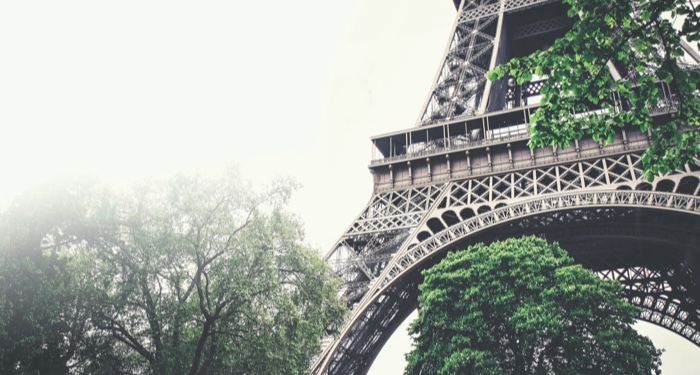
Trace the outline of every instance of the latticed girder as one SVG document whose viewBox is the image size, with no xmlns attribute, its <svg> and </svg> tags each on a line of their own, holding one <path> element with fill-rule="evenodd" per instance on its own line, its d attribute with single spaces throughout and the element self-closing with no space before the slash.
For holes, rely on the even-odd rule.
<svg viewBox="0 0 700 375">
<path fill-rule="evenodd" d="M 449 48 L 420 122 L 426 123 L 475 113 L 483 94 L 486 78 L 486 73 L 490 67 L 490 63 L 495 41 L 498 16 L 492 16 L 459 23 L 455 28 Z"/>
<path fill-rule="evenodd" d="M 604 278 L 619 281 L 623 286 L 628 300 L 633 304 L 643 309 L 639 319 L 667 328 L 700 346 L 700 312 L 694 300 L 688 297 L 688 289 L 698 288 L 691 276 L 687 275 L 689 269 L 679 265 L 667 266 L 660 269 L 653 269 L 645 267 L 633 267 L 604 270 L 597 273 Z"/>
<path fill-rule="evenodd" d="M 344 294 L 352 304 L 358 302 L 374 280 L 378 277 L 395 254 L 403 247 L 413 245 L 456 223 L 466 220 L 478 214 L 534 197 L 566 192 L 599 189 L 626 189 L 676 191 L 685 194 L 697 194 L 698 177 L 689 172 L 684 172 L 649 183 L 642 179 L 641 158 L 639 154 L 631 153 L 571 162 L 531 169 L 454 181 L 447 183 L 377 193 L 325 258 L 345 282 Z"/>
<path fill-rule="evenodd" d="M 354 235 L 401 228 L 409 228 L 415 226 L 418 222 L 422 213 L 429 209 L 433 205 L 435 200 L 442 192 L 443 186 L 431 185 L 427 186 L 376 194 L 368 205 L 353 223 L 345 235 Z"/>
<path fill-rule="evenodd" d="M 427 210 L 434 206 L 437 199 L 444 191 L 444 185 L 433 185 L 398 191 L 385 192 L 374 195 L 368 205 L 356 219 L 327 255 L 326 260 L 340 276 L 343 282 L 342 291 L 343 295 L 351 303 L 359 300 L 367 290 L 370 282 L 379 275 L 384 267 L 418 224 Z"/>
<path fill-rule="evenodd" d="M 458 12 L 454 30 L 450 38 L 450 42 L 432 90 L 420 119 L 422 124 L 451 119 L 476 113 L 486 100 L 488 84 L 486 78 L 486 72 L 493 67 L 497 55 L 501 29 L 498 24 L 505 14 L 552 2 L 555 0 L 464 0 Z M 542 30 L 550 31 L 567 27 L 568 23 L 562 19 L 543 20 L 525 30 L 528 35 L 535 35 Z"/>
<path fill-rule="evenodd" d="M 377 281 L 377 289 L 382 288 L 392 283 L 404 273 L 446 246 L 473 234 L 505 222 L 541 213 L 574 209 L 578 207 L 603 206 L 626 207 L 648 207 L 700 214 L 700 197 L 670 193 L 621 190 L 617 191 L 599 190 L 576 192 L 551 194 L 507 205 L 481 214 L 453 225 L 438 232 L 397 255 L 384 271 Z"/>
<path fill-rule="evenodd" d="M 623 189 L 651 189 L 658 184 L 667 191 L 675 189 L 677 181 L 667 178 L 658 179 L 652 185 L 642 179 L 641 158 L 639 154 L 624 154 L 596 159 L 586 160 L 545 167 L 456 181 L 448 185 L 445 199 L 432 217 L 434 225 L 420 228 L 418 238 L 435 233 L 435 226 L 439 230 L 450 225 L 450 221 L 467 219 L 481 212 L 534 196 L 584 189 L 618 188 Z M 693 183 L 695 177 L 687 176 L 681 192 L 694 195 Z"/>
<path fill-rule="evenodd" d="M 455 224 L 412 246 L 405 247 L 387 266 L 356 308 L 343 333 L 353 337 L 347 341 L 342 340 L 325 355 L 325 365 L 317 368 L 320 373 L 347 373 L 348 366 L 366 371 L 367 358 L 373 359 L 378 348 L 367 342 L 366 329 L 379 336 L 374 340 L 382 343 L 387 337 L 381 335 L 389 325 L 399 324 L 393 318 L 405 316 L 407 306 L 396 306 L 395 295 L 407 281 L 408 275 L 415 275 L 425 262 L 436 258 L 456 244 L 508 223 L 516 230 L 529 227 L 550 228 L 554 226 L 585 226 L 593 222 L 616 222 L 625 216 L 634 228 L 638 215 L 633 212 L 638 209 L 648 209 L 689 214 L 697 225 L 700 214 L 700 197 L 682 194 L 653 191 L 616 190 L 601 190 L 556 193 L 532 198 L 487 212 Z M 601 276 L 621 281 L 631 302 L 646 310 L 640 318 L 670 329 L 700 346 L 697 331 L 700 314 L 690 294 L 698 292 L 697 280 L 688 272 L 690 268 L 682 262 L 669 265 L 655 264 L 655 268 L 648 266 L 633 266 L 638 260 L 621 253 L 615 261 L 606 254 L 596 254 L 602 264 L 633 264 L 631 266 L 602 269 Z M 391 314 L 380 315 L 384 305 L 394 306 Z M 355 355 L 363 359 L 361 363 L 355 363 Z M 409 305 L 416 302 L 406 296 Z M 538 219 L 528 223 L 531 218 Z"/>
<path fill-rule="evenodd" d="M 459 23 L 490 16 L 498 14 L 501 6 L 501 2 L 504 2 L 503 7 L 506 12 L 511 11 L 516 11 L 525 9 L 547 3 L 553 2 L 557 0 L 464 0 L 461 14 L 459 16 Z"/>
<path fill-rule="evenodd" d="M 568 227 L 581 231 L 590 222 L 618 223 L 618 219 L 633 217 L 640 210 L 671 212 L 697 219 L 700 214 L 700 167 L 693 165 L 650 183 L 643 180 L 640 155 L 649 145 L 649 135 L 630 128 L 619 129 L 611 146 L 588 139 L 578 140 L 573 147 L 530 149 L 526 146 L 527 130 L 534 101 L 527 106 L 529 98 L 539 95 L 543 80 L 521 87 L 522 102 L 516 110 L 503 104 L 508 92 L 500 81 L 496 90 L 484 75 L 507 55 L 501 43 L 508 40 L 524 45 L 540 35 L 552 36 L 570 25 L 563 8 L 555 4 L 522 13 L 508 35 L 503 32 L 505 15 L 556 1 L 552 0 L 462 0 L 447 50 L 419 122 L 426 127 L 374 137 L 373 143 L 383 158 L 371 162 L 376 194 L 325 257 L 343 281 L 342 293 L 353 310 L 337 339 L 331 340 L 313 365 L 314 373 L 359 374 L 366 372 L 381 346 L 401 321 L 415 308 L 420 269 L 433 263 L 456 244 L 479 238 L 489 241 L 506 226 L 514 236 L 533 228 L 557 227 L 564 233 Z M 644 308 L 642 319 L 664 326 L 700 345 L 698 330 L 700 311 L 693 299 L 700 296 L 696 277 L 688 277 L 691 265 L 678 262 L 663 267 L 637 264 L 630 255 L 614 251 L 596 256 L 607 259 L 604 267 L 594 267 L 602 276 L 622 281 L 631 302 Z M 669 98 L 650 110 L 657 122 L 674 112 L 676 103 Z M 618 229 L 610 225 L 597 229 L 592 237 Z M 467 115 L 488 110 L 495 111 L 472 117 Z M 696 228 L 689 243 L 698 240 Z M 609 261 L 614 252 L 620 259 Z"/>
</svg>

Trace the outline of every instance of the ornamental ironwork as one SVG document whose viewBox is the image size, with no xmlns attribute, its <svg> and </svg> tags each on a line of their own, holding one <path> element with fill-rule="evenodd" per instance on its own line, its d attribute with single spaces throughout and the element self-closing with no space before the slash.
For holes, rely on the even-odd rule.
<svg viewBox="0 0 700 375">
<path fill-rule="evenodd" d="M 311 369 L 316 374 L 366 374 L 379 350 L 403 320 L 416 308 L 420 271 L 440 260 L 448 251 L 511 236 L 534 234 L 558 241 L 580 262 L 605 278 L 620 281 L 630 302 L 642 308 L 640 319 L 662 326 L 700 346 L 700 273 L 696 271 L 700 264 L 700 161 L 649 182 L 642 176 L 641 155 L 649 145 L 649 134 L 632 127 L 618 129 L 611 144 L 584 138 L 565 148 L 549 147 L 532 150 L 527 146 L 530 116 L 537 107 L 542 77 L 517 87 L 506 81 L 488 82 L 484 73 L 512 55 L 527 53 L 563 33 L 570 26 L 562 2 L 547 0 L 455 0 L 458 10 L 443 61 L 416 127 L 371 138 L 375 153 L 369 167 L 374 177 L 374 192 L 368 203 L 324 258 L 342 279 L 342 295 L 352 310 L 342 326 L 331 329 Z M 667 85 L 659 90 L 667 94 L 651 112 L 658 122 L 674 113 L 677 103 Z M 698 60 L 687 69 L 697 69 Z"/>
</svg>

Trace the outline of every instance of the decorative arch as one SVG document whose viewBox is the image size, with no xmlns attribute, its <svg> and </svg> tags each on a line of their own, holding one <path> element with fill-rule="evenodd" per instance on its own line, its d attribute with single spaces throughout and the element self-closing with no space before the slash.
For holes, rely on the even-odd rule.
<svg viewBox="0 0 700 375">
<path fill-rule="evenodd" d="M 424 240 L 418 245 L 393 260 L 384 270 L 377 283 L 380 291 L 392 282 L 404 272 L 418 265 L 425 259 L 437 251 L 467 236 L 472 235 L 490 227 L 507 221 L 511 221 L 546 212 L 562 211 L 584 207 L 641 207 L 689 213 L 700 216 L 700 198 L 694 196 L 652 191 L 629 191 L 625 190 L 615 191 L 601 190 L 599 191 L 577 192 L 554 194 L 524 201 L 483 213 L 445 229 Z"/>
<path fill-rule="evenodd" d="M 635 190 L 644 191 L 649 191 L 653 190 L 651 184 L 647 182 L 641 182 L 636 186 Z"/>
<path fill-rule="evenodd" d="M 656 183 L 656 187 L 655 190 L 663 192 L 673 192 L 675 189 L 675 182 L 669 179 L 662 179 Z"/>
<path fill-rule="evenodd" d="M 680 194 L 694 195 L 698 188 L 698 185 L 700 185 L 700 180 L 698 177 L 691 175 L 681 178 L 677 186 L 676 192 Z"/>
<path fill-rule="evenodd" d="M 431 232 L 436 233 L 437 233 L 445 229 L 445 225 L 437 218 L 432 218 L 427 221 L 427 225 Z"/>
<path fill-rule="evenodd" d="M 394 330 L 407 315 L 404 311 L 415 304 L 415 296 L 411 296 L 407 284 L 417 288 L 419 280 L 417 271 L 451 249 L 456 244 L 470 238 L 475 238 L 491 229 L 507 224 L 516 229 L 537 215 L 551 215 L 565 221 L 567 216 L 580 215 L 579 220 L 587 221 L 592 214 L 613 215 L 620 209 L 625 212 L 641 209 L 700 216 L 700 198 L 683 194 L 652 191 L 618 190 L 600 190 L 596 191 L 579 191 L 547 195 L 512 204 L 473 216 L 422 239 L 414 246 L 405 248 L 397 254 L 387 266 L 360 303 L 356 306 L 340 337 L 324 352 L 323 361 L 316 373 L 354 373 L 368 367 L 388 337 L 380 332 L 372 335 L 361 335 L 373 328 L 373 324 L 390 321 Z M 700 347 L 700 327 L 683 323 L 691 313 L 700 316 L 700 311 L 688 311 L 681 308 L 677 297 L 655 289 L 664 282 L 657 280 L 644 288 L 652 292 L 638 293 L 629 301 L 643 308 L 645 312 L 640 318 L 672 330 Z M 630 286 L 639 285 L 641 279 L 649 282 L 649 272 L 629 270 L 601 270 L 601 276 L 628 282 Z M 360 354 L 362 359 L 353 358 L 353 363 L 344 363 L 346 353 L 351 353 L 356 357 Z M 357 352 L 358 345 L 371 348 L 363 355 Z"/>
<path fill-rule="evenodd" d="M 418 233 L 417 238 L 420 241 L 426 240 L 426 239 L 430 238 L 430 232 L 426 231 L 422 231 Z"/>
<path fill-rule="evenodd" d="M 462 220 L 465 220 L 475 216 L 476 214 L 472 208 L 466 207 L 460 211 L 460 215 L 462 218 Z"/>
<path fill-rule="evenodd" d="M 441 215 L 443 222 L 445 222 L 448 226 L 452 226 L 457 224 L 461 221 L 460 219 L 455 212 L 451 210 L 447 210 Z"/>
</svg>

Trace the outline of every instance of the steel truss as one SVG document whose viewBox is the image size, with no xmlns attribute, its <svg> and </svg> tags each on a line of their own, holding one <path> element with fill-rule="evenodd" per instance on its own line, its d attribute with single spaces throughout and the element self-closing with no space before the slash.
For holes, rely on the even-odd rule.
<svg viewBox="0 0 700 375">
<path fill-rule="evenodd" d="M 547 194 L 527 199 L 482 213 L 438 231 L 422 241 L 408 245 L 391 260 L 363 298 L 355 307 L 339 339 L 328 346 L 323 366 L 317 369 L 319 373 L 361 373 L 367 370 L 378 350 L 394 329 L 415 307 L 417 275 L 421 269 L 428 266 L 458 244 L 480 236 L 507 225 L 516 229 L 508 234 L 528 233 L 525 228 L 548 228 L 556 225 L 573 226 L 604 220 L 611 222 L 627 217 L 633 217 L 634 210 L 645 209 L 680 213 L 697 219 L 700 215 L 700 196 L 654 191 L 620 190 L 578 190 L 569 192 Z M 599 270 L 601 276 L 622 281 L 630 301 L 645 310 L 639 318 L 672 330 L 700 346 L 700 309 L 686 291 L 698 289 L 692 276 L 682 277 L 684 266 L 651 264 L 644 267 L 636 266 L 624 255 L 621 263 L 599 258 L 599 264 L 591 267 Z M 618 265 L 626 262 L 632 265 L 607 269 L 605 265 Z M 595 230 L 592 235 L 599 234 L 601 230 Z"/>
<path fill-rule="evenodd" d="M 553 0 L 465 0 L 457 16 L 457 21 L 430 96 L 421 115 L 420 122 L 426 124 L 471 115 L 484 108 L 485 99 L 488 94 L 489 86 L 485 75 L 488 70 L 494 67 L 501 31 L 499 25 L 506 13 L 519 11 L 555 1 Z M 548 27 L 560 27 L 561 21 L 550 21 L 546 24 L 538 25 L 540 29 Z"/>
<path fill-rule="evenodd" d="M 623 154 L 595 159 L 584 160 L 557 165 L 461 180 L 445 183 L 377 193 L 325 258 L 345 282 L 343 291 L 351 304 L 357 302 L 372 281 L 376 279 L 389 261 L 403 244 L 412 245 L 455 223 L 472 217 L 479 213 L 532 197 L 584 189 L 659 189 L 663 191 L 676 191 L 686 194 L 696 194 L 699 179 L 689 171 L 665 178 L 658 179 L 651 184 L 642 179 L 641 160 L 639 154 Z"/>
<path fill-rule="evenodd" d="M 700 238 L 700 162 L 648 183 L 642 177 L 641 154 L 648 145 L 648 135 L 623 128 L 610 146 L 584 138 L 568 149 L 551 148 L 531 150 L 524 146 L 528 135 L 519 133 L 514 137 L 494 137 L 458 142 L 473 130 L 473 121 L 482 123 L 485 134 L 505 115 L 499 112 L 470 117 L 487 110 L 491 87 L 484 74 L 497 63 L 506 15 L 555 1 L 551 0 L 462 0 L 441 66 L 418 123 L 425 126 L 425 139 L 411 140 L 411 131 L 405 134 L 404 153 L 394 153 L 391 134 L 382 160 L 374 160 L 370 166 L 375 178 L 375 192 L 363 211 L 351 224 L 325 258 L 342 280 L 342 294 L 352 309 L 337 337 L 328 337 L 311 370 L 316 374 L 365 374 L 380 349 L 399 324 L 416 308 L 420 271 L 440 260 L 448 251 L 476 241 L 491 241 L 502 236 L 537 234 L 568 242 L 564 248 L 576 250 L 576 259 L 605 278 L 620 281 L 630 302 L 644 309 L 640 319 L 668 328 L 700 346 L 700 279 L 692 271 L 700 265 L 697 244 Z M 514 39 L 527 38 L 567 28 L 568 20 L 553 17 L 517 24 Z M 646 242 L 680 255 L 663 258 L 650 249 L 644 256 L 591 241 L 603 239 L 644 248 Z M 651 110 L 660 122 L 674 110 L 672 103 Z M 524 98 L 538 94 L 542 82 L 532 82 L 519 94 Z M 464 133 L 450 138 L 451 125 L 464 122 Z M 426 151 L 408 152 L 413 142 L 425 142 Z M 522 108 L 525 124 L 529 118 L 531 106 Z M 689 223 L 697 226 L 683 232 L 680 223 Z M 585 251 L 598 248 L 606 250 L 589 256 Z M 618 239 L 624 222 L 626 237 Z M 429 132 L 443 132 L 442 139 Z M 654 221 L 667 214 L 668 221 Z"/>
<path fill-rule="evenodd" d="M 405 289 L 410 282 L 405 275 L 428 259 L 443 252 L 454 243 L 511 220 L 517 220 L 525 227 L 532 226 L 533 215 L 550 212 L 559 212 L 541 223 L 553 226 L 553 220 L 565 220 L 568 225 L 577 225 L 575 208 L 595 206 L 640 207 L 668 209 L 696 214 L 699 210 L 700 174 L 694 166 L 656 180 L 650 183 L 642 179 L 641 160 L 639 153 L 609 155 L 522 170 L 389 191 L 378 191 L 326 258 L 344 281 L 343 292 L 354 312 L 346 323 L 340 340 L 330 340 L 316 365 L 317 373 L 351 373 L 365 371 L 373 359 L 377 345 L 382 345 L 392 327 L 398 325 L 409 309 L 415 308 L 415 295 Z M 700 316 L 697 311 L 669 308 L 668 315 L 658 316 L 662 312 L 649 310 L 649 295 L 630 300 L 646 310 L 641 318 L 671 329 L 698 344 L 695 334 L 689 335 L 688 324 L 679 322 L 679 318 Z M 613 212 L 604 210 L 596 213 L 596 217 Z M 665 299 L 664 295 L 654 295 L 658 299 Z M 617 212 L 611 216 L 619 217 L 621 213 Z M 584 215 L 577 218 L 593 219 Z"/>
<path fill-rule="evenodd" d="M 517 11 L 544 4 L 554 2 L 554 0 L 506 0 L 502 1 L 496 0 L 484 0 L 480 1 L 476 0 L 468 0 L 463 3 L 462 12 L 459 16 L 459 22 L 463 22 L 499 14 L 501 3 L 503 3 L 503 9 L 506 11 Z"/>
<path fill-rule="evenodd" d="M 640 266 L 636 267 L 622 268 L 599 271 L 598 274 L 605 279 L 616 280 L 622 284 L 630 302 L 643 309 L 640 319 L 669 329 L 696 344 L 700 344 L 700 333 L 698 325 L 697 312 L 690 309 L 683 293 L 690 285 L 690 277 L 683 275 L 688 281 L 684 284 L 673 284 L 671 280 L 677 279 L 679 274 L 683 274 L 676 268 L 668 267 L 656 269 Z"/>
</svg>

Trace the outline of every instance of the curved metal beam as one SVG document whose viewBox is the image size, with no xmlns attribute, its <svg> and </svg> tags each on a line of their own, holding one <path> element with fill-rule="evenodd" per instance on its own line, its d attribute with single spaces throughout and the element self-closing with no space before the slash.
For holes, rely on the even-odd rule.
<svg viewBox="0 0 700 375">
<path fill-rule="evenodd" d="M 314 373 L 326 373 L 333 355 L 355 325 L 373 304 L 392 287 L 394 283 L 429 259 L 458 242 L 498 225 L 541 214 L 585 208 L 612 208 L 619 207 L 656 209 L 695 215 L 700 215 L 700 197 L 680 194 L 651 191 L 615 190 L 616 191 L 600 190 L 596 191 L 580 191 L 552 194 L 523 201 L 484 213 L 451 226 L 427 238 L 414 247 L 406 249 L 402 254 L 397 254 L 373 283 L 361 302 L 357 305 L 345 325 L 341 334 L 322 354 L 323 362 L 316 368 Z"/>
<path fill-rule="evenodd" d="M 389 285 L 404 273 L 414 268 L 430 256 L 442 249 L 466 237 L 480 232 L 492 226 L 538 214 L 560 211 L 564 211 L 576 208 L 611 207 L 651 208 L 700 215 L 700 197 L 671 193 L 667 193 L 652 191 L 613 191 L 602 190 L 598 191 L 558 193 L 524 201 L 487 212 L 461 222 L 443 230 L 426 239 L 393 260 L 384 270 L 377 283 L 378 287 L 373 290 L 374 295 L 380 294 Z"/>
</svg>

